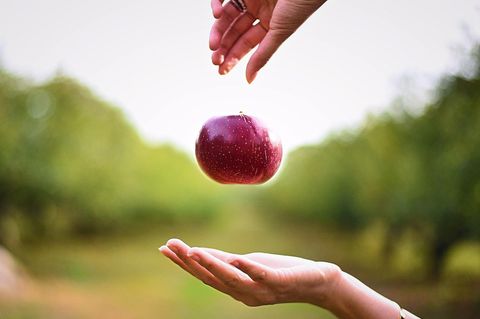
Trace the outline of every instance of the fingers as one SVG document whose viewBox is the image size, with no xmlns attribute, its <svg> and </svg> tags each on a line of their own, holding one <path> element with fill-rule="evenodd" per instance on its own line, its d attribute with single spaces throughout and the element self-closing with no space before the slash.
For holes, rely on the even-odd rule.
<svg viewBox="0 0 480 319">
<path fill-rule="evenodd" d="M 215 249 L 211 248 L 206 248 L 202 247 L 199 249 L 201 249 L 207 252 L 217 258 L 227 263 L 229 263 L 237 257 L 238 255 Z"/>
<path fill-rule="evenodd" d="M 212 0 L 211 3 L 212 12 L 214 17 L 217 19 L 221 17 L 223 7 L 222 6 L 223 0 Z"/>
<path fill-rule="evenodd" d="M 306 263 L 315 264 L 316 262 L 302 258 L 298 257 L 272 254 L 264 253 L 250 253 L 243 256 L 256 262 L 270 267 L 275 269 L 282 268 L 287 268 L 296 266 L 301 265 Z"/>
<path fill-rule="evenodd" d="M 272 280 L 275 275 L 275 270 L 271 268 L 266 266 L 244 257 L 239 256 L 231 262 L 231 264 L 245 273 L 255 282 L 267 282 Z"/>
<path fill-rule="evenodd" d="M 187 256 L 190 247 L 178 239 L 172 239 L 167 242 L 166 249 L 161 249 L 162 254 L 163 254 L 168 258 L 195 277 L 200 280 L 204 283 L 222 292 L 226 293 L 226 287 L 217 279 L 203 267 L 197 263 Z"/>
<path fill-rule="evenodd" d="M 190 273 L 191 273 L 190 269 L 188 267 L 175 253 L 166 246 L 161 246 L 159 249 L 160 252 L 166 257 L 186 271 Z"/>
<path fill-rule="evenodd" d="M 236 287 L 240 284 L 246 285 L 249 283 L 246 279 L 250 280 L 243 274 L 230 264 L 226 263 L 203 250 L 199 248 L 191 248 L 188 255 L 206 269 L 218 279 L 227 287 Z"/>
<path fill-rule="evenodd" d="M 259 23 L 251 28 L 239 38 L 227 55 L 224 62 L 220 65 L 219 70 L 219 74 L 227 74 L 238 62 L 242 58 L 250 51 L 261 42 L 267 32 Z"/>
<path fill-rule="evenodd" d="M 215 21 L 213 25 L 210 33 L 209 44 L 211 50 L 216 50 L 219 48 L 221 40 L 224 34 L 232 23 L 241 13 L 230 1 L 223 8 L 222 6 L 221 16 Z"/>
<path fill-rule="evenodd" d="M 253 280 L 258 282 L 261 281 L 266 281 L 273 278 L 275 271 L 273 268 L 269 267 L 261 262 L 267 258 L 266 256 L 275 256 L 270 254 L 257 254 L 264 257 L 256 257 L 256 254 L 238 255 L 215 249 L 209 248 L 198 248 L 221 260 L 226 263 L 230 264 L 243 272 L 249 276 Z"/>
<path fill-rule="evenodd" d="M 259 70 L 265 65 L 280 46 L 289 36 L 290 34 L 277 31 L 271 29 L 265 36 L 261 42 L 258 48 L 255 52 L 251 57 L 247 65 L 246 76 L 248 83 L 251 83 L 255 78 Z"/>
<path fill-rule="evenodd" d="M 225 32 L 222 37 L 219 49 L 215 51 L 212 55 L 212 60 L 213 64 L 218 65 L 222 64 L 224 61 L 224 56 L 233 46 L 238 39 L 247 31 L 251 28 L 253 23 L 256 20 L 250 13 L 246 12 L 240 15 L 230 26 Z"/>
</svg>

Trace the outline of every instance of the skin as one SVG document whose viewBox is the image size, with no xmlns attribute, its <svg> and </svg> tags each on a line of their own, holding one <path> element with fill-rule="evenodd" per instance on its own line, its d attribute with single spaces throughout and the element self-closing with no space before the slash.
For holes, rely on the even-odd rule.
<svg viewBox="0 0 480 319">
<path fill-rule="evenodd" d="M 327 309 L 341 319 L 385 319 L 400 318 L 400 307 L 394 302 L 379 294 L 362 283 L 357 279 L 342 271 L 337 265 L 326 262 L 318 262 L 297 257 L 260 253 L 255 253 L 240 255 L 209 248 L 192 248 L 178 239 L 170 239 L 165 246 L 160 247 L 160 252 L 184 270 L 204 283 L 249 306 L 256 306 L 295 302 L 309 303 Z M 419 318 L 409 313 L 407 319 Z"/>
<path fill-rule="evenodd" d="M 247 12 L 241 12 L 230 2 L 223 5 L 224 0 L 211 0 L 211 4 L 213 15 L 216 19 L 211 30 L 209 44 L 212 51 L 212 62 L 219 67 L 219 73 L 225 75 L 250 51 L 258 45 L 257 49 L 250 58 L 246 70 L 246 79 L 250 83 L 254 80 L 258 72 L 268 61 L 284 41 L 298 29 L 326 0 L 244 0 L 247 8 Z"/>
</svg>

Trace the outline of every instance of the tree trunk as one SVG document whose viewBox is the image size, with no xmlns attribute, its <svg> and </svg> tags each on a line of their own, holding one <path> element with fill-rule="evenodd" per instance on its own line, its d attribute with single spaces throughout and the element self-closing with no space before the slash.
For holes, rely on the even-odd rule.
<svg viewBox="0 0 480 319">
<path fill-rule="evenodd" d="M 441 275 L 444 264 L 445 258 L 449 250 L 453 245 L 454 241 L 448 241 L 441 238 L 436 240 L 433 243 L 430 269 L 429 278 L 437 282 L 439 280 Z"/>
</svg>

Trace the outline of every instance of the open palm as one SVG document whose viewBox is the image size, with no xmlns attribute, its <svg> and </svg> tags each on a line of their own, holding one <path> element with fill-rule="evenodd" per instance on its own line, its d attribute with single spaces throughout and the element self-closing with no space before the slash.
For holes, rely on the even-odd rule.
<svg viewBox="0 0 480 319">
<path fill-rule="evenodd" d="M 317 262 L 297 257 L 260 253 L 255 253 L 243 255 L 234 254 L 210 248 L 191 248 L 180 240 L 173 239 L 160 249 L 162 253 L 182 268 L 206 284 L 250 306 L 254 306 L 286 302 L 313 302 L 310 296 L 315 296 L 315 301 L 330 289 L 339 270 L 336 265 L 324 262 Z"/>
</svg>

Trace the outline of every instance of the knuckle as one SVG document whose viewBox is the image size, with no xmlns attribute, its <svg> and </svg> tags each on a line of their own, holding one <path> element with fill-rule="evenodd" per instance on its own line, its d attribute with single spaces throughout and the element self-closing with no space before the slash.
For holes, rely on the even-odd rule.
<svg viewBox="0 0 480 319">
<path fill-rule="evenodd" d="M 203 265 L 203 267 L 207 269 L 208 270 L 212 270 L 214 268 L 214 264 L 211 262 L 205 262 Z"/>
<path fill-rule="evenodd" d="M 225 281 L 225 284 L 230 287 L 234 287 L 238 286 L 239 282 L 240 282 L 240 278 L 237 276 L 233 276 L 235 277 L 229 278 L 229 279 Z"/>
<path fill-rule="evenodd" d="M 267 275 L 266 271 L 262 271 L 258 273 L 257 273 L 253 279 L 256 281 L 266 281 L 267 279 Z"/>
</svg>

